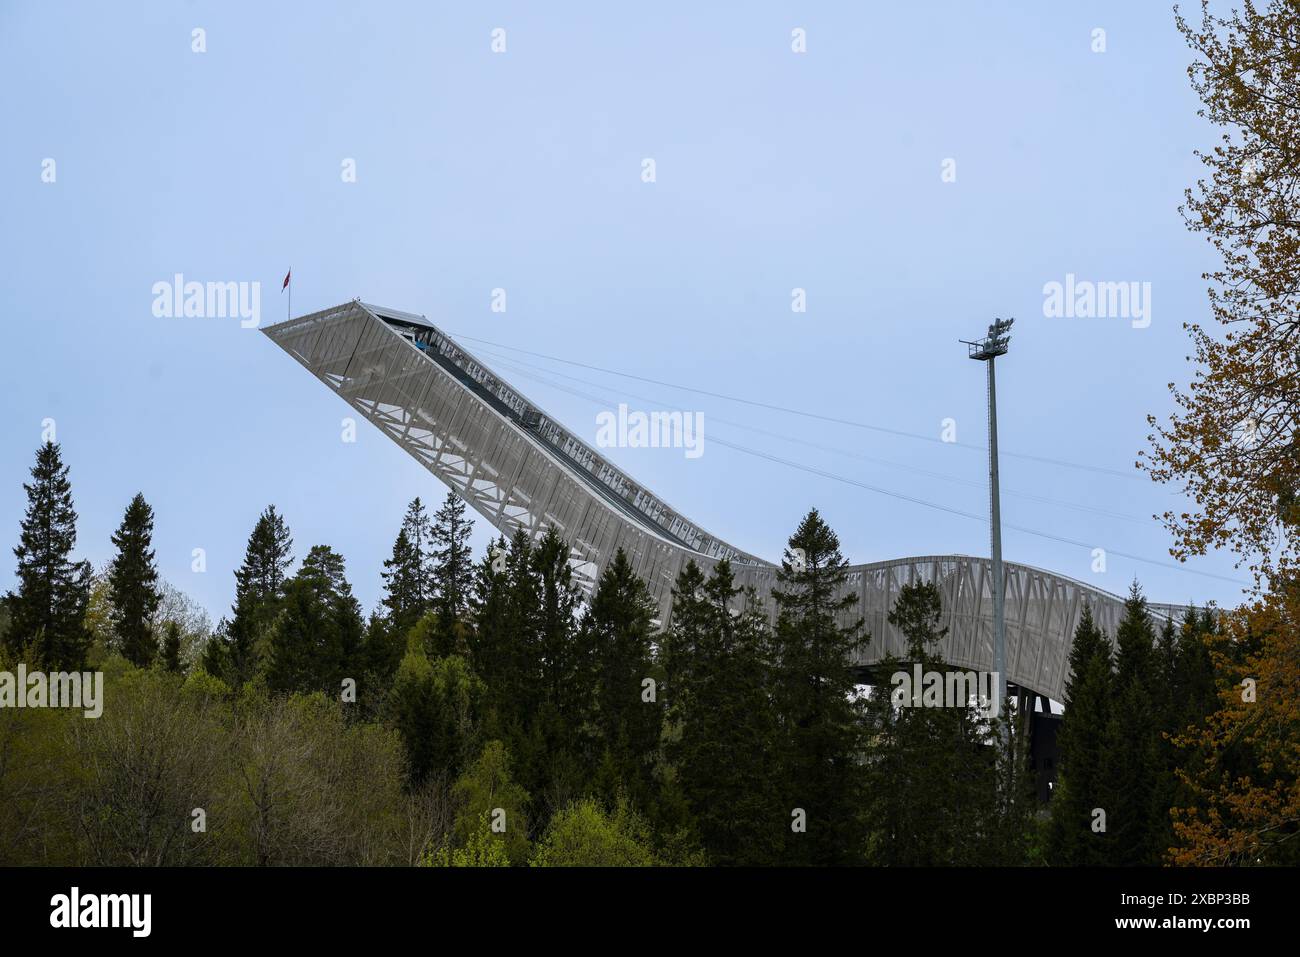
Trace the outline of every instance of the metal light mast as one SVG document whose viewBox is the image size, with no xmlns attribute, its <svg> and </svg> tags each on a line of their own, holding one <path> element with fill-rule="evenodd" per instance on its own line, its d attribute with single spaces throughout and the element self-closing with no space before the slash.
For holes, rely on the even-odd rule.
<svg viewBox="0 0 1300 957">
<path fill-rule="evenodd" d="M 987 336 L 975 342 L 960 340 L 968 346 L 969 358 L 987 363 L 989 457 L 990 516 L 991 551 L 993 582 L 993 618 L 994 670 L 997 682 L 997 712 L 1000 718 L 1006 697 L 1004 579 L 1001 546 L 1000 502 L 997 433 L 995 358 L 1008 352 L 1011 327 L 1015 319 L 996 319 L 989 327 Z"/>
</svg>

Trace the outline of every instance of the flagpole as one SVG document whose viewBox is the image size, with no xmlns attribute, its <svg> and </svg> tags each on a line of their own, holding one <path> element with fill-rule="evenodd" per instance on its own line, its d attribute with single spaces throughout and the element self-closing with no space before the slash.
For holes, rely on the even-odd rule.
<svg viewBox="0 0 1300 957">
<path fill-rule="evenodd" d="M 288 297 L 288 312 L 287 319 L 292 319 L 292 313 L 291 305 L 292 299 L 292 285 L 291 278 L 292 268 L 291 266 L 288 275 L 289 276 L 288 289 L 289 296 Z"/>
</svg>

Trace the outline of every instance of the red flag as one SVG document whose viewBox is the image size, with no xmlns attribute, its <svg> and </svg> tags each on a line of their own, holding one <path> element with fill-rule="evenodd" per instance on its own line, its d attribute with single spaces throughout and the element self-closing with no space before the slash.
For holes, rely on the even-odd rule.
<svg viewBox="0 0 1300 957">
<path fill-rule="evenodd" d="M 287 272 L 282 285 L 282 291 L 287 288 L 290 282 L 291 270 Z"/>
</svg>

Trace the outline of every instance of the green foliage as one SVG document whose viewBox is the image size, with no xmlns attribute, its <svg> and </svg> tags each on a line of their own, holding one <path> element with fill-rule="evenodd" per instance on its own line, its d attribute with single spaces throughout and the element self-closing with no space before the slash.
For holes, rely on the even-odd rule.
<svg viewBox="0 0 1300 957">
<path fill-rule="evenodd" d="M 457 655 L 430 661 L 414 635 L 393 682 L 388 708 L 406 749 L 408 772 L 411 784 L 419 785 L 432 774 L 443 774 L 454 778 L 477 751 L 479 718 L 485 688 L 466 661 Z"/>
<path fill-rule="evenodd" d="M 177 622 L 168 620 L 164 629 L 164 636 L 160 651 L 160 660 L 162 668 L 171 673 L 180 674 L 183 670 L 180 654 L 181 644 L 181 628 Z"/>
<path fill-rule="evenodd" d="M 433 607 L 434 590 L 432 564 L 432 531 L 427 513 L 418 496 L 409 505 L 393 549 L 391 558 L 385 561 L 382 576 L 385 583 L 385 596 L 383 600 L 391 626 L 403 640 L 415 623 Z"/>
<path fill-rule="evenodd" d="M 1019 791 L 1011 786 L 1024 778 L 1022 757 L 1014 727 L 1008 729 L 1008 752 L 1003 754 L 1000 723 L 986 714 L 979 701 L 927 703 L 915 686 L 909 699 L 907 684 L 894 676 L 914 676 L 916 666 L 925 674 L 947 675 L 956 672 L 936 651 L 943 637 L 941 593 L 932 582 L 916 582 L 902 587 L 888 620 L 907 640 L 903 660 L 889 655 L 877 668 L 883 680 L 873 691 L 871 702 L 874 730 L 869 753 L 867 811 L 872 833 L 870 861 L 891 866 L 981 865 L 1019 863 L 1023 860 L 1022 842 L 1028 829 L 1027 809 Z"/>
<path fill-rule="evenodd" d="M 839 550 L 839 539 L 814 509 L 807 514 L 789 541 L 773 593 L 778 611 L 774 645 L 775 681 L 774 707 L 780 731 L 774 750 L 778 759 L 780 788 L 788 822 L 794 808 L 803 808 L 810 823 L 806 834 L 787 830 L 785 860 L 791 863 L 831 865 L 861 862 L 867 839 L 863 818 L 864 766 L 860 757 L 866 742 L 863 704 L 857 693 L 853 657 L 868 641 L 861 619 L 842 624 L 858 599 L 844 587 L 848 563 Z"/>
<path fill-rule="evenodd" d="M 209 673 L 220 676 L 230 685 L 237 688 L 252 678 L 262 663 L 267 635 L 280 610 L 288 568 L 292 562 L 292 537 L 283 519 L 272 504 L 260 516 L 249 539 L 243 564 L 236 572 L 236 596 L 231 618 L 223 622 L 205 648 L 204 667 Z"/>
<path fill-rule="evenodd" d="M 131 669 L 113 682 L 102 716 L 94 720 L 70 720 L 71 758 L 81 771 L 69 797 L 83 861 L 99 866 L 159 866 L 202 862 L 208 856 L 210 835 L 191 831 L 193 808 L 212 808 L 222 761 L 228 745 L 220 705 L 208 697 L 187 694 L 178 677 L 158 672 Z"/>
<path fill-rule="evenodd" d="M 285 583 L 279 614 L 269 632 L 266 653 L 266 672 L 270 689 L 280 692 L 308 692 L 317 690 L 338 696 L 343 678 L 358 678 L 364 664 L 361 656 L 364 637 L 361 610 L 346 579 L 343 558 L 327 546 L 314 546 L 297 574 Z"/>
<path fill-rule="evenodd" d="M 465 503 L 454 492 L 449 492 L 444 503 L 434 515 L 431 531 L 431 567 L 434 596 L 433 602 L 438 624 L 438 655 L 464 654 L 466 649 L 457 626 L 466 619 L 471 602 L 474 580 L 474 568 L 469 542 L 472 524 L 465 516 Z"/>
<path fill-rule="evenodd" d="M 74 562 L 71 556 L 76 543 L 76 512 L 73 504 L 67 466 L 62 463 L 61 446 L 47 441 L 38 451 L 31 473 L 32 481 L 24 486 L 28 505 L 21 524 L 20 541 L 14 552 L 17 562 L 17 590 L 6 595 L 10 620 L 5 639 L 9 650 L 27 649 L 53 669 L 78 669 L 84 664 L 91 639 L 84 620 L 90 593 L 92 571 L 88 562 Z"/>
<path fill-rule="evenodd" d="M 596 801 L 586 798 L 559 811 L 552 819 L 530 863 L 534 867 L 646 867 L 657 863 L 646 824 L 622 801 L 613 814 L 606 813 Z"/>
<path fill-rule="evenodd" d="M 151 546 L 154 520 L 153 510 L 138 492 L 127 506 L 121 525 L 111 538 L 118 551 L 108 571 L 113 630 L 118 648 L 124 657 L 139 667 L 147 667 L 157 652 L 157 639 L 153 630 L 153 619 L 161 600 L 154 552 Z"/>
<path fill-rule="evenodd" d="M 511 777 L 509 755 L 502 742 L 493 740 L 487 743 L 476 761 L 456 781 L 453 792 L 461 808 L 456 816 L 453 834 L 456 846 L 470 849 L 482 833 L 483 822 L 487 821 L 490 838 L 500 843 L 510 863 L 518 865 L 527 861 L 530 847 L 526 811 L 529 795 Z"/>
<path fill-rule="evenodd" d="M 113 539 L 119 553 L 95 590 L 86 563 L 72 563 L 76 518 L 57 445 L 39 452 L 19 547 L 19 589 L 0 606 L 0 671 L 21 660 L 31 669 L 92 661 L 105 675 L 105 716 L 92 722 L 66 710 L 0 708 L 0 864 L 423 864 L 433 866 L 574 866 L 886 864 L 1157 863 L 1173 840 L 1167 807 L 1195 803 L 1176 748 L 1205 750 L 1213 741 L 1194 732 L 1218 706 L 1216 667 L 1246 667 L 1260 642 L 1249 629 L 1222 641 L 1208 612 L 1156 633 L 1135 585 L 1113 650 L 1085 610 L 1071 650 L 1058 784 L 1046 822 L 1035 827 L 1026 757 L 1029 714 L 1009 707 L 995 720 L 974 706 L 901 708 L 885 682 L 864 695 L 853 662 L 867 641 L 836 535 L 813 510 L 794 531 L 778 579 L 774 627 L 754 592 L 740 589 L 726 560 L 706 573 L 692 562 L 676 578 L 669 628 L 657 632 L 658 609 L 622 551 L 607 564 L 588 603 L 573 581 L 572 550 L 556 529 L 497 540 L 477 567 L 469 563 L 465 506 L 451 495 L 431 523 L 418 499 L 410 505 L 386 569 L 384 609 L 364 621 L 338 553 L 316 545 L 291 578 L 290 532 L 272 506 L 259 517 L 237 576 L 233 610 L 209 641 L 207 619 L 153 569 L 152 512 L 136 495 Z M 888 619 L 908 641 L 904 658 L 882 662 L 883 674 L 914 664 L 944 673 L 941 592 L 931 583 L 904 586 Z M 1237 748 L 1221 757 L 1226 773 L 1250 776 L 1256 751 Z M 357 704 L 339 701 L 345 678 L 358 682 Z M 1108 832 L 1091 832 L 1093 807 L 1106 809 Z M 807 819 L 804 831 L 791 828 L 795 808 Z"/>
<path fill-rule="evenodd" d="M 592 753 L 599 756 L 596 785 L 599 793 L 610 803 L 625 795 L 642 811 L 651 807 L 655 786 L 653 774 L 658 752 L 663 713 L 657 697 L 647 701 L 648 681 L 658 682 L 662 677 L 653 659 L 653 620 L 658 612 L 643 581 L 635 575 L 625 553 L 620 548 L 601 576 L 579 631 L 579 654 L 591 664 L 595 690 L 590 719 Z"/>
<path fill-rule="evenodd" d="M 387 618 L 377 612 L 373 612 L 365 625 L 359 657 L 360 676 L 358 682 L 357 710 L 365 720 L 378 720 L 381 716 L 386 698 L 406 649 L 406 641 L 391 626 Z"/>
<path fill-rule="evenodd" d="M 1067 679 L 1065 710 L 1056 738 L 1060 752 L 1058 778 L 1050 806 L 1051 822 L 1048 830 L 1047 855 L 1050 863 L 1069 866 L 1102 865 L 1108 860 L 1106 835 L 1093 830 L 1094 808 L 1106 809 L 1110 804 L 1104 773 L 1107 759 L 1107 736 L 1112 706 L 1113 665 L 1110 644 L 1094 623 L 1090 608 L 1085 605 L 1075 633 L 1069 660 L 1070 675 Z"/>
<path fill-rule="evenodd" d="M 1086 610 L 1078 626 L 1071 654 L 1065 713 L 1058 735 L 1060 774 L 1052 799 L 1046 835 L 1047 861 L 1063 866 L 1152 865 L 1162 863 L 1174 840 L 1170 809 L 1187 801 L 1187 792 L 1177 776 L 1180 757 L 1171 739 L 1201 725 L 1217 707 L 1214 666 L 1204 639 L 1216 629 L 1213 617 L 1189 611 L 1180 628 L 1167 621 L 1157 636 L 1144 599 L 1135 582 L 1118 629 L 1115 655 Z M 1103 831 L 1098 823 L 1097 809 L 1105 813 Z M 1232 774 L 1251 773 L 1243 767 Z"/>
<path fill-rule="evenodd" d="M 1108 863 L 1116 865 L 1157 865 L 1168 845 L 1164 838 L 1168 807 L 1159 808 L 1158 771 L 1159 714 L 1154 702 L 1160 679 L 1154 647 L 1155 637 L 1146 602 L 1135 581 L 1125 605 L 1125 613 L 1117 631 L 1112 707 L 1105 734 L 1106 758 L 1103 775 L 1107 817 L 1106 843 Z"/>
<path fill-rule="evenodd" d="M 513 758 L 513 774 L 533 797 L 529 810 L 533 817 L 543 820 L 586 790 L 591 775 L 594 729 L 591 719 L 595 705 L 594 663 L 576 628 L 582 596 L 573 581 L 568 544 L 550 527 L 534 546 L 524 534 L 494 542 L 476 569 L 473 623 L 467 635 L 471 658 L 489 690 L 484 718 L 488 735 L 504 740 Z"/>
<path fill-rule="evenodd" d="M 232 777 L 225 778 L 210 819 L 222 826 L 222 850 L 236 861 L 263 865 L 364 865 L 396 862 L 398 850 L 396 839 L 403 809 L 401 786 L 402 757 L 400 744 L 394 732 L 373 725 L 348 723 L 341 702 L 318 693 L 307 696 L 267 696 L 251 681 L 233 707 Z"/>
<path fill-rule="evenodd" d="M 421 861 L 421 866 L 434 867 L 509 867 L 511 863 L 505 844 L 491 829 L 491 815 L 485 811 L 479 815 L 463 846 L 445 845 L 429 850 Z"/>
<path fill-rule="evenodd" d="M 204 696 L 214 699 L 226 699 L 232 697 L 232 690 L 221 679 L 211 675 L 201 667 L 195 667 L 185 676 L 184 685 L 187 693 L 198 696 Z"/>
<path fill-rule="evenodd" d="M 676 582 L 671 626 L 662 642 L 664 693 L 669 703 L 664 746 L 701 840 L 717 864 L 768 865 L 780 860 L 782 834 L 788 825 L 789 809 L 782 806 L 779 792 L 772 786 L 768 748 L 777 735 L 770 691 L 774 683 L 771 641 L 766 616 L 756 596 L 736 587 L 729 562 L 719 562 L 708 580 L 693 561 L 680 573 Z"/>
</svg>

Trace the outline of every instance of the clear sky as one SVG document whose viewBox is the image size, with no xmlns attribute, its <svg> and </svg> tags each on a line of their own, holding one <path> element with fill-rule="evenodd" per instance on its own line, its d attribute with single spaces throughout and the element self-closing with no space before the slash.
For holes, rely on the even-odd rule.
<svg viewBox="0 0 1300 957">
<path fill-rule="evenodd" d="M 1166 3 L 229 3 L 77 4 L 7 1 L 0 5 L 0 243 L 4 368 L 0 417 L 0 543 L 16 542 L 25 481 L 47 417 L 56 421 L 80 514 L 78 553 L 102 565 L 128 499 L 141 490 L 155 509 L 159 569 L 219 617 L 232 601 L 234 570 L 259 510 L 274 502 L 289 519 L 299 559 L 317 542 L 340 550 L 367 609 L 380 598 L 380 569 L 410 498 L 441 501 L 445 487 L 363 420 L 355 444 L 340 441 L 347 406 L 259 332 L 229 318 L 155 318 L 152 285 L 165 280 L 260 282 L 263 325 L 285 318 L 280 279 L 293 266 L 295 315 L 356 298 L 426 315 L 446 330 L 640 375 L 937 438 L 950 417 L 961 443 L 985 444 L 984 371 L 956 340 L 978 335 L 995 315 L 1018 318 L 1010 355 L 998 363 L 1002 449 L 1129 472 L 1148 431 L 1145 415 L 1171 410 L 1166 383 L 1190 377 L 1183 322 L 1207 320 L 1203 273 L 1213 250 L 1185 230 L 1176 209 L 1216 133 L 1201 119 L 1185 73 L 1189 55 Z M 523 356 L 549 383 L 513 376 L 520 389 L 591 442 L 601 406 L 554 387 L 558 372 L 599 383 L 601 394 L 639 409 L 672 408 L 705 413 L 705 452 L 616 448 L 608 454 L 684 514 L 737 546 L 772 559 L 807 508 L 820 507 L 853 562 L 942 553 L 988 554 L 986 524 L 753 457 L 712 437 L 962 511 L 985 514 L 985 460 L 980 451 L 773 412 Z M 1231 602 L 1240 591 L 1232 582 L 1118 557 L 1113 550 L 1168 563 L 1169 535 L 1148 516 L 1181 500 L 1148 481 L 1006 456 L 1003 461 L 1004 521 L 1084 543 L 1072 546 L 1007 528 L 1004 555 L 1122 593 L 1136 574 L 1153 600 Z M 1151 320 L 1045 317 L 1043 285 L 1066 278 L 1151 283 Z M 1187 567 L 1237 579 L 1229 556 L 1210 556 Z M 191 572 L 192 548 L 207 550 L 207 573 Z M 1105 573 L 1093 572 L 1093 547 L 1110 549 Z M 791 311 L 794 288 L 806 289 L 807 312 Z M 13 585 L 13 559 L 3 559 L 0 589 Z M 806 54 L 791 50 L 794 29 L 806 30 Z M 495 288 L 506 289 L 506 312 L 490 309 Z M 493 29 L 505 29 L 505 53 L 492 52 Z M 656 182 L 642 182 L 644 159 L 654 159 Z"/>
</svg>

